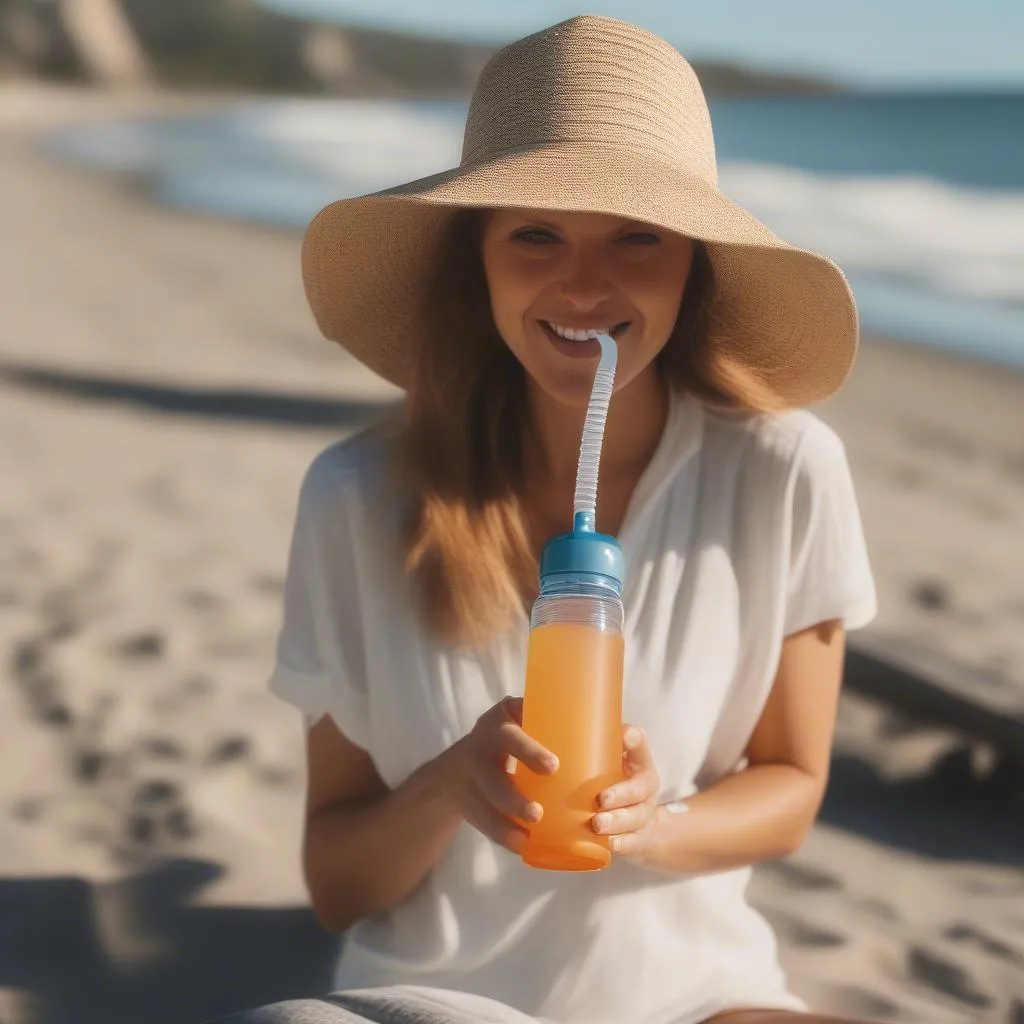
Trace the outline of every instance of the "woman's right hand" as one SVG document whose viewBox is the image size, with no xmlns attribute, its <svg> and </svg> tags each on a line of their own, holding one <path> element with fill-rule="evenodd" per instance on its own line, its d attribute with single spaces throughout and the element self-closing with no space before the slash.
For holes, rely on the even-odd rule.
<svg viewBox="0 0 1024 1024">
<path fill-rule="evenodd" d="M 543 812 L 539 804 L 529 801 L 514 784 L 512 771 L 516 761 L 538 774 L 548 775 L 557 770 L 557 758 L 522 730 L 522 698 L 507 697 L 480 716 L 471 731 L 440 755 L 436 763 L 443 775 L 446 789 L 467 821 L 490 839 L 513 852 L 519 853 L 528 832 L 524 825 L 539 821 Z"/>
</svg>

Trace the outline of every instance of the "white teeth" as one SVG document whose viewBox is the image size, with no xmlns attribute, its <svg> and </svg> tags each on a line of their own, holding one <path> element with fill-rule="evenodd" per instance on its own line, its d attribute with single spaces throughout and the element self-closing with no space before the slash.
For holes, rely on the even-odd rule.
<svg viewBox="0 0 1024 1024">
<path fill-rule="evenodd" d="M 568 328 L 552 322 L 548 322 L 549 327 L 558 335 L 568 340 L 579 341 L 583 341 L 591 339 L 597 339 L 599 335 L 610 333 L 610 328 L 595 329 L 587 330 L 579 330 Z"/>
</svg>

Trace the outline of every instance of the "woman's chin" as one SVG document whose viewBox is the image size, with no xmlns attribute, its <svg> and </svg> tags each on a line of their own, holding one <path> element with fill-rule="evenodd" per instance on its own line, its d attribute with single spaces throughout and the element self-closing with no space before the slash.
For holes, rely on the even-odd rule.
<svg viewBox="0 0 1024 1024">
<path fill-rule="evenodd" d="M 560 405 L 570 408 L 585 410 L 589 403 L 593 382 L 593 375 L 575 373 L 571 374 L 547 374 L 532 378 L 533 385 L 548 399 Z"/>
<path fill-rule="evenodd" d="M 553 371 L 549 368 L 536 374 L 528 373 L 532 386 L 541 392 L 549 399 L 560 405 L 572 408 L 585 410 L 589 403 L 593 386 L 596 366 L 590 366 L 585 369 Z M 637 377 L 634 367 L 627 365 L 618 367 L 614 387 L 614 393 L 618 394 Z"/>
</svg>

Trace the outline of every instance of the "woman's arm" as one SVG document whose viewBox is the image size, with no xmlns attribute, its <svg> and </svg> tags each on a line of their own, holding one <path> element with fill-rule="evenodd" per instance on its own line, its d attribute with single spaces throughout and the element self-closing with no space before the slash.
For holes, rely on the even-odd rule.
<svg viewBox="0 0 1024 1024">
<path fill-rule="evenodd" d="M 645 841 L 637 852 L 645 865 L 673 873 L 694 874 L 711 873 L 782 857 L 794 852 L 805 840 L 817 815 L 827 783 L 835 719 L 843 669 L 845 633 L 840 620 L 820 624 L 785 639 L 777 674 L 768 700 L 747 749 L 748 768 L 723 779 L 686 801 L 687 813 L 675 813 L 663 806 L 656 809 Z"/>
<path fill-rule="evenodd" d="M 314 911 L 323 926 L 333 931 L 344 930 L 357 920 L 400 904 L 425 878 L 448 847 L 463 820 L 495 842 L 517 853 L 527 832 L 521 822 L 537 821 L 537 808 L 520 793 L 508 771 L 512 759 L 539 774 L 548 774 L 558 767 L 551 754 L 521 730 L 522 699 L 505 698 L 478 718 L 473 729 L 391 791 L 380 777 L 367 753 L 349 741 L 326 715 L 311 728 L 308 738 L 308 794 L 303 858 L 305 875 Z"/>
<path fill-rule="evenodd" d="M 435 761 L 426 764 L 392 791 L 380 777 L 369 755 L 340 732 L 329 715 L 324 715 L 309 731 L 307 741 L 308 782 L 303 867 L 313 909 L 321 925 L 331 931 L 342 931 L 360 919 L 400 903 L 423 880 L 445 850 L 463 819 L 457 805 L 447 796 Z"/>
</svg>

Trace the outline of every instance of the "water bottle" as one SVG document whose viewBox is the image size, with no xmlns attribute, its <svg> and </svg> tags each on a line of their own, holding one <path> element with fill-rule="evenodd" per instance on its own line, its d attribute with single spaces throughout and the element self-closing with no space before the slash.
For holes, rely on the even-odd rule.
<svg viewBox="0 0 1024 1024">
<path fill-rule="evenodd" d="M 540 560 L 540 591 L 532 609 L 524 694 L 523 729 L 557 756 L 560 764 L 555 774 L 542 777 L 517 764 L 515 779 L 523 794 L 543 807 L 542 821 L 528 824 L 529 837 L 521 853 L 524 863 L 537 868 L 574 871 L 601 870 L 612 860 L 607 837 L 596 834 L 592 827 L 598 793 L 623 777 L 622 688 L 624 654 L 622 594 L 624 571 L 623 551 L 614 537 L 595 531 L 598 461 L 614 378 L 616 350 L 613 339 L 602 335 L 602 355 L 588 408 L 580 456 L 572 530 L 546 543 Z"/>
</svg>

